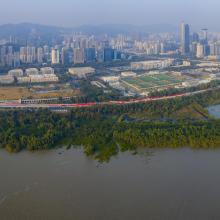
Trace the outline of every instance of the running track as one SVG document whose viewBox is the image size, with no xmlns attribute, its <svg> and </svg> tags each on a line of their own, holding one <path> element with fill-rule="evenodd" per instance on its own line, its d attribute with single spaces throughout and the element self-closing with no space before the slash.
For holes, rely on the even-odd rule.
<svg viewBox="0 0 220 220">
<path fill-rule="evenodd" d="M 52 108 L 77 108 L 90 107 L 104 105 L 125 105 L 137 103 L 145 103 L 155 101 L 163 100 L 174 99 L 179 97 L 183 97 L 190 96 L 208 91 L 209 90 L 200 90 L 202 91 L 198 91 L 189 93 L 177 94 L 168 96 L 158 97 L 150 97 L 139 99 L 133 99 L 126 101 L 118 101 L 98 102 L 81 103 L 73 104 L 22 104 L 17 101 L 11 102 L 0 103 L 0 108 L 7 108 L 26 109 L 45 108 L 49 109 Z"/>
</svg>

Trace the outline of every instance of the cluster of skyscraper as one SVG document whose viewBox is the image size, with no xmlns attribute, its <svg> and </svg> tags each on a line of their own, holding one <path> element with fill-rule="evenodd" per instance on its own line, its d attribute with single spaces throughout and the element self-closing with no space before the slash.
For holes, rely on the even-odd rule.
<svg viewBox="0 0 220 220">
<path fill-rule="evenodd" d="M 97 51 L 95 47 L 87 48 L 74 48 L 64 47 L 60 49 L 56 48 L 53 48 L 51 54 L 51 63 L 54 64 L 60 64 L 60 63 L 64 65 L 73 63 L 76 64 L 80 64 L 98 61 L 101 62 L 110 62 L 114 60 L 118 60 L 121 59 L 121 53 L 111 48 L 104 48 L 101 50 Z"/>
<path fill-rule="evenodd" d="M 105 35 L 91 36 L 83 35 L 80 33 L 60 35 L 59 40 L 55 39 L 48 40 L 45 46 L 45 41 L 41 41 L 38 37 L 34 36 L 32 41 L 29 42 L 28 39 L 21 39 L 11 38 L 8 40 L 4 39 L 0 39 L 0 66 L 5 66 L 18 67 L 24 64 L 50 64 L 54 65 L 59 64 L 67 65 L 72 64 L 80 64 L 92 62 L 105 62 L 123 59 L 131 55 L 156 55 L 173 54 L 201 58 L 212 55 L 213 56 L 220 56 L 220 35 L 213 35 L 213 33 L 208 33 L 208 29 L 203 29 L 197 33 L 198 32 L 191 33 L 189 24 L 181 23 L 180 28 L 180 36 L 178 41 L 176 33 L 166 33 L 136 34 L 132 34 L 126 35 L 120 34 L 116 36 L 109 36 Z M 25 45 L 32 45 L 30 46 L 23 46 Z"/>
<path fill-rule="evenodd" d="M 93 38 L 81 36 L 69 37 L 62 42 L 62 44 L 58 44 L 51 47 L 47 45 L 42 47 L 26 46 L 22 46 L 6 45 L 0 46 L 0 64 L 3 66 L 12 66 L 17 67 L 23 64 L 32 64 L 36 63 L 38 64 L 47 63 L 47 64 L 51 63 L 52 65 L 59 64 L 67 65 L 70 64 L 79 64 L 98 61 L 99 62 L 109 62 L 121 59 L 121 53 L 110 45 L 109 46 L 109 41 L 98 41 Z"/>
<path fill-rule="evenodd" d="M 182 55 L 188 55 L 195 56 L 198 58 L 203 58 L 210 55 L 215 56 L 220 56 L 220 42 L 215 40 L 209 41 L 208 36 L 208 29 L 203 29 L 198 33 L 194 33 L 190 34 L 190 28 L 188 24 L 182 23 L 181 22 L 180 29 L 180 51 Z"/>
<path fill-rule="evenodd" d="M 3 66 L 10 66 L 17 67 L 21 65 L 22 64 L 30 64 L 37 63 L 41 64 L 45 61 L 50 59 L 50 51 L 48 46 L 40 47 L 38 48 L 29 46 L 23 47 L 7 45 L 4 45 L 0 47 L 0 64 Z"/>
</svg>

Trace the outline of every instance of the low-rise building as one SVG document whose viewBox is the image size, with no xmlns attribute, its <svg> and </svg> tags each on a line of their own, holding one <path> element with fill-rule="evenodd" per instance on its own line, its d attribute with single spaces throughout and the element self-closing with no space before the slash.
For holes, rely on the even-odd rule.
<svg viewBox="0 0 220 220">
<path fill-rule="evenodd" d="M 31 75 L 30 78 L 31 83 L 51 82 L 55 82 L 59 81 L 59 78 L 54 74 L 40 74 L 38 75 Z"/>
<path fill-rule="evenodd" d="M 136 73 L 131 71 L 126 71 L 128 72 L 121 72 L 121 76 L 124 77 L 135 77 L 137 74 Z"/>
<path fill-rule="evenodd" d="M 95 73 L 95 69 L 91 67 L 80 67 L 78 68 L 69 68 L 69 72 L 70 74 L 81 78 L 82 77 L 86 77 L 86 75 Z"/>
<path fill-rule="evenodd" d="M 220 67 L 220 63 L 218 62 L 204 62 L 197 64 L 197 67 Z"/>
<path fill-rule="evenodd" d="M 183 65 L 181 65 L 187 67 L 191 66 L 191 62 L 187 60 L 185 60 L 184 62 L 183 60 Z"/>
<path fill-rule="evenodd" d="M 120 79 L 120 77 L 116 76 L 107 76 L 105 77 L 101 77 L 101 81 L 102 80 L 105 82 L 110 83 L 114 83 L 119 81 Z"/>
<path fill-rule="evenodd" d="M 3 75 L 4 76 L 0 76 L 0 84 L 11 84 L 15 82 L 15 80 L 13 76 Z"/>
<path fill-rule="evenodd" d="M 22 69 L 12 69 L 14 70 L 10 70 L 8 73 L 9 76 L 20 77 L 24 75 L 24 73 Z"/>
<path fill-rule="evenodd" d="M 131 64 L 131 68 L 134 70 L 144 70 L 161 69 L 166 68 L 172 66 L 174 63 L 174 59 L 167 59 L 163 60 L 154 60 L 148 61 L 136 62 L 132 62 Z"/>
<path fill-rule="evenodd" d="M 26 83 L 30 83 L 31 81 L 29 76 L 26 76 L 22 77 L 17 77 L 17 83 L 21 84 Z"/>
<path fill-rule="evenodd" d="M 54 74 L 54 69 L 50 67 L 44 67 L 40 69 L 41 74 Z"/>
<path fill-rule="evenodd" d="M 30 68 L 25 70 L 25 74 L 28 76 L 34 75 L 38 75 L 39 74 L 39 70 L 36 68 Z"/>
</svg>

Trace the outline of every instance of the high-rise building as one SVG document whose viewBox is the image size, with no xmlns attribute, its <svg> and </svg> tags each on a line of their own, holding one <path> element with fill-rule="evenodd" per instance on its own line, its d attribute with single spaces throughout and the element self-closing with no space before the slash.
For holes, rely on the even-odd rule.
<svg viewBox="0 0 220 220">
<path fill-rule="evenodd" d="M 191 47 L 190 45 L 190 50 L 191 54 L 195 56 L 197 52 L 197 44 L 199 43 L 195 42 L 192 42 Z"/>
<path fill-rule="evenodd" d="M 202 32 L 202 39 L 201 40 L 203 44 L 208 44 L 208 29 L 205 28 L 201 30 Z"/>
<path fill-rule="evenodd" d="M 48 54 L 49 52 L 49 46 L 45 45 L 44 47 L 43 45 L 43 50 L 44 54 Z"/>
<path fill-rule="evenodd" d="M 0 54 L 0 63 L 4 66 L 6 63 L 6 58 L 7 50 L 6 46 L 2 46 L 4 47 L 1 47 Z"/>
<path fill-rule="evenodd" d="M 183 55 L 187 55 L 190 51 L 190 30 L 189 25 L 182 22 L 180 26 L 180 36 L 181 50 L 181 54 Z"/>
<path fill-rule="evenodd" d="M 99 62 L 103 62 L 104 60 L 104 50 L 102 49 L 100 50 L 98 50 L 97 53 L 97 61 Z"/>
<path fill-rule="evenodd" d="M 59 64 L 60 62 L 59 54 L 59 50 L 55 49 L 52 49 L 51 56 L 51 63 L 54 64 Z"/>
<path fill-rule="evenodd" d="M 39 64 L 43 63 L 43 56 L 44 56 L 43 52 L 43 48 L 38 48 L 37 51 L 37 61 Z"/>
<path fill-rule="evenodd" d="M 20 59 L 22 63 L 26 63 L 27 59 L 27 48 L 25 47 L 21 47 L 20 50 Z"/>
<path fill-rule="evenodd" d="M 210 54 L 211 56 L 215 56 L 216 54 L 216 47 L 214 43 L 210 44 Z"/>
<path fill-rule="evenodd" d="M 206 44 L 204 44 L 204 54 L 205 56 L 209 56 L 210 54 L 210 45 Z"/>
<path fill-rule="evenodd" d="M 86 48 L 85 51 L 85 58 L 86 62 L 92 62 L 96 60 L 96 52 L 95 48 Z"/>
<path fill-rule="evenodd" d="M 79 43 L 81 49 L 82 48 L 84 49 L 88 47 L 88 40 L 86 39 L 81 39 Z"/>
<path fill-rule="evenodd" d="M 62 65 L 70 64 L 73 63 L 73 52 L 72 48 L 69 48 L 63 47 L 61 53 L 61 59 Z"/>
<path fill-rule="evenodd" d="M 197 43 L 197 55 L 196 53 L 197 58 L 203 58 L 205 56 L 204 45 L 199 43 L 198 45 Z"/>
<path fill-rule="evenodd" d="M 193 33 L 192 37 L 192 41 L 195 42 L 199 42 L 199 34 L 197 33 Z"/>
<path fill-rule="evenodd" d="M 14 57 L 13 52 L 13 47 L 12 46 L 8 46 L 7 50 L 6 61 L 6 65 L 9 66 L 13 66 L 13 61 Z"/>
<path fill-rule="evenodd" d="M 74 64 L 81 64 L 85 62 L 84 55 L 84 50 L 80 48 L 75 48 L 74 51 Z"/>
<path fill-rule="evenodd" d="M 122 58 L 121 53 L 122 52 L 116 51 L 118 50 L 114 50 L 114 60 L 121 60 L 121 56 Z"/>
<path fill-rule="evenodd" d="M 48 62 L 49 61 L 51 57 L 50 56 L 50 50 L 49 46 L 45 45 L 44 47 L 43 45 L 43 50 L 44 58 L 45 62 Z"/>
<path fill-rule="evenodd" d="M 62 65 L 65 65 L 66 63 L 66 48 L 62 48 L 61 53 L 61 61 Z"/>
<path fill-rule="evenodd" d="M 218 42 L 214 43 L 213 43 L 209 45 L 210 47 L 210 55 L 215 56 L 219 56 L 220 54 L 220 43 Z"/>
<path fill-rule="evenodd" d="M 103 53 L 104 58 L 104 62 L 111 62 L 114 58 L 114 49 L 110 48 L 104 48 L 104 55 Z"/>
<path fill-rule="evenodd" d="M 13 66 L 15 67 L 19 67 L 20 65 L 20 53 L 19 52 L 15 52 L 14 54 L 13 61 Z"/>
<path fill-rule="evenodd" d="M 35 47 L 29 47 L 28 45 L 27 50 L 27 58 L 26 62 L 29 63 L 34 63 L 36 60 L 36 51 Z"/>
</svg>

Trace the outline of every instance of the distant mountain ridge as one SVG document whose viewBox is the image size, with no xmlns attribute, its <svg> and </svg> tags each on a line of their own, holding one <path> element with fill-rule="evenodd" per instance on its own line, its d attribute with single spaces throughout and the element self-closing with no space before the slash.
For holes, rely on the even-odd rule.
<svg viewBox="0 0 220 220">
<path fill-rule="evenodd" d="M 29 35 L 32 33 L 37 33 L 42 36 L 55 36 L 60 34 L 61 33 L 81 32 L 87 34 L 92 34 L 99 35 L 103 34 L 114 35 L 120 34 L 139 33 L 148 33 L 171 32 L 175 32 L 178 30 L 175 26 L 167 24 L 146 25 L 142 26 L 133 25 L 127 24 L 114 24 L 92 25 L 84 25 L 72 28 L 59 27 L 55 26 L 37 24 L 27 23 L 20 23 L 18 24 L 8 24 L 0 25 L 0 37 L 7 37 L 11 35 L 14 36 L 21 37 Z"/>
<path fill-rule="evenodd" d="M 141 26 L 126 24 L 104 24 L 102 25 L 83 25 L 76 28 L 74 29 L 79 30 L 80 30 L 83 32 L 91 34 L 102 34 L 104 33 L 109 34 L 113 34 L 113 35 L 121 33 L 127 34 L 130 33 L 150 33 L 169 32 L 176 32 L 176 27 L 172 25 L 166 24 L 147 25 Z"/>
<path fill-rule="evenodd" d="M 20 37 L 29 35 L 33 32 L 31 31 L 35 31 L 42 35 L 53 35 L 58 34 L 61 32 L 59 31 L 64 31 L 64 29 L 59 27 L 43 25 L 38 24 L 26 23 L 21 23 L 17 24 L 8 24 L 0 25 L 0 37 L 7 37 L 11 35 Z"/>
</svg>

